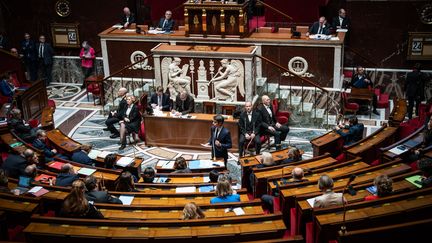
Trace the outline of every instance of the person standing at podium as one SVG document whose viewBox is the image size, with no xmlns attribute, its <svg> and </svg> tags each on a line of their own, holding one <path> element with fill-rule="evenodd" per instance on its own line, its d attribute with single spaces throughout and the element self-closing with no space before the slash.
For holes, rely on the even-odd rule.
<svg viewBox="0 0 432 243">
<path fill-rule="evenodd" d="M 121 24 L 123 27 L 124 28 L 128 28 L 132 23 L 136 23 L 135 19 L 135 15 L 132 13 L 128 7 L 125 7 L 123 10 L 123 15 L 121 20 Z"/>
<path fill-rule="evenodd" d="M 157 29 L 162 31 L 169 32 L 173 30 L 174 25 L 174 21 L 172 18 L 172 12 L 169 10 L 168 9 L 165 13 L 165 17 L 160 19 Z"/>
<path fill-rule="evenodd" d="M 90 76 L 93 71 L 94 62 L 95 58 L 95 52 L 93 48 L 89 45 L 87 41 L 83 41 L 82 46 L 81 52 L 80 53 L 80 57 L 82 60 L 81 65 L 83 70 L 84 76 L 84 80 Z M 82 89 L 84 86 L 85 82 L 83 81 Z"/>
<path fill-rule="evenodd" d="M 227 166 L 228 154 L 228 149 L 232 148 L 232 142 L 230 132 L 228 129 L 223 126 L 224 121 L 224 117 L 219 114 L 213 117 L 213 126 L 211 127 L 210 138 L 205 146 L 210 146 L 212 149 L 212 158 L 224 158 L 225 167 Z"/>
</svg>

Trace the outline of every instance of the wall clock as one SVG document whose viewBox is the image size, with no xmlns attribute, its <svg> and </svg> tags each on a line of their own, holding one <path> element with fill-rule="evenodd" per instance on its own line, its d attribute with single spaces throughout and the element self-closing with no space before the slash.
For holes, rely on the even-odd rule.
<svg viewBox="0 0 432 243">
<path fill-rule="evenodd" d="M 66 17 L 70 15 L 71 13 L 71 7 L 69 1 L 65 0 L 58 0 L 55 4 L 55 10 L 57 14 L 58 15 L 62 17 Z"/>
<path fill-rule="evenodd" d="M 420 8 L 419 15 L 421 22 L 425 24 L 432 24 L 432 4 L 425 4 Z"/>
</svg>

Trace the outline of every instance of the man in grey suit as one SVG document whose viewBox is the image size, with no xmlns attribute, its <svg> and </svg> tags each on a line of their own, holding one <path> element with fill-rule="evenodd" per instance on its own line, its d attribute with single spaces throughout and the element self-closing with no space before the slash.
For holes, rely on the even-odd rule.
<svg viewBox="0 0 432 243">
<path fill-rule="evenodd" d="M 47 86 L 51 83 L 52 79 L 52 71 L 53 59 L 54 51 L 51 45 L 52 44 L 47 43 L 44 35 L 39 36 L 39 42 L 36 47 L 36 49 L 38 60 L 39 67 L 42 71 L 43 76 L 45 80 L 45 85 Z"/>
</svg>

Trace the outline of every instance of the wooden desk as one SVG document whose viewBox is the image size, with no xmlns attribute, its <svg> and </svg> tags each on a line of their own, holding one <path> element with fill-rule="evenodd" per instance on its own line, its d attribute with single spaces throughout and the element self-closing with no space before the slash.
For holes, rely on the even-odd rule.
<svg viewBox="0 0 432 243">
<path fill-rule="evenodd" d="M 405 138 L 396 142 L 388 147 L 380 148 L 381 154 L 382 155 L 381 159 L 383 162 L 388 161 L 394 160 L 398 157 L 402 157 L 410 151 L 411 151 L 419 147 L 423 142 L 423 138 L 424 136 L 423 131 L 425 128 L 425 126 L 423 126 L 418 129 L 412 134 Z M 396 153 L 389 151 L 399 146 L 403 146 L 407 149 L 400 153 Z"/>
<path fill-rule="evenodd" d="M 401 122 L 403 122 L 405 118 L 405 114 L 407 113 L 407 101 L 404 99 L 396 99 L 394 103 L 394 107 L 390 115 L 389 116 L 389 125 L 391 126 L 395 126 L 395 127 L 399 126 Z"/>
<path fill-rule="evenodd" d="M 53 115 L 55 111 L 55 108 L 51 107 L 46 107 L 42 110 L 41 119 L 41 126 L 46 130 L 50 130 L 54 129 L 54 119 Z"/>
<path fill-rule="evenodd" d="M 146 129 L 146 144 L 152 146 L 175 147 L 204 150 L 204 148 L 201 144 L 206 143 L 210 137 L 210 129 L 212 125 L 214 114 L 191 113 L 190 116 L 196 116 L 196 118 L 180 118 L 170 117 L 169 112 L 165 112 L 166 117 L 148 116 L 144 116 L 144 122 Z M 230 151 L 237 152 L 238 144 L 238 128 L 237 121 L 230 116 L 228 119 L 225 119 L 224 126 L 231 132 L 232 148 Z M 210 151 L 212 148 L 205 148 Z"/>
<path fill-rule="evenodd" d="M 10 133 L 1 134 L 0 136 L 0 140 L 9 147 L 10 150 L 15 152 L 16 154 L 20 154 L 24 153 L 25 150 L 29 148 L 33 150 L 35 152 L 39 159 L 39 161 L 44 161 L 45 157 L 43 152 L 31 146 L 24 141 L 22 140 L 18 137 L 12 134 L 12 132 L 8 132 Z"/>
<path fill-rule="evenodd" d="M 333 131 L 330 131 L 322 135 L 311 140 L 310 143 L 312 144 L 313 152 L 313 157 L 317 156 L 322 155 L 327 152 L 331 154 L 332 157 L 335 157 L 341 153 L 344 141 L 344 140 L 337 132 Z M 343 129 L 343 132 L 345 133 L 349 130 L 347 129 Z"/>
<path fill-rule="evenodd" d="M 24 196 L 17 196 L 5 193 L 0 193 L 0 210 L 8 212 L 20 213 L 21 214 L 29 214 L 33 213 L 36 209 L 38 207 L 39 207 L 40 200 L 41 199 L 32 197 Z"/>
<path fill-rule="evenodd" d="M 79 149 L 80 149 L 81 144 L 75 141 L 67 136 L 62 132 L 58 129 L 53 129 L 55 130 L 48 131 L 46 132 L 48 140 L 51 142 L 56 146 L 60 148 L 69 154 L 71 154 Z"/>
<path fill-rule="evenodd" d="M 35 81 L 30 87 L 25 90 L 19 90 L 16 92 L 14 97 L 16 100 L 18 108 L 21 110 L 24 120 L 28 121 L 30 119 L 34 118 L 38 118 L 41 114 L 43 108 L 47 106 L 47 101 L 48 101 L 46 89 L 44 81 Z"/>
<path fill-rule="evenodd" d="M 373 98 L 374 92 L 373 91 L 368 89 L 369 88 L 353 88 L 355 87 L 351 88 L 351 91 L 348 96 L 348 100 L 355 100 L 364 101 L 368 102 L 369 106 L 369 110 L 370 118 L 372 113 L 373 107 L 372 108 Z"/>
<path fill-rule="evenodd" d="M 378 158 L 379 148 L 384 147 L 394 142 L 395 137 L 398 127 L 387 127 L 383 126 L 383 127 L 367 137 L 353 144 L 344 147 L 344 151 L 346 154 L 347 159 L 358 157 L 362 157 L 364 161 L 370 163 L 374 160 Z"/>
</svg>

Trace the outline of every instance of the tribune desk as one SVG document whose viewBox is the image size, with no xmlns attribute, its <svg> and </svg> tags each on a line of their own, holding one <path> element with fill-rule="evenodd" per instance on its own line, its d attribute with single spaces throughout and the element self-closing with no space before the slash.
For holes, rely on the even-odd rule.
<svg viewBox="0 0 432 243">
<path fill-rule="evenodd" d="M 147 145 L 154 146 L 175 147 L 191 149 L 201 149 L 205 148 L 200 144 L 206 143 L 210 137 L 210 127 L 211 129 L 214 114 L 190 113 L 191 118 L 179 118 L 170 116 L 169 112 L 164 112 L 165 116 L 152 116 L 146 115 L 144 118 L 144 122 L 146 130 L 145 136 Z M 232 147 L 231 151 L 237 151 L 238 145 L 238 135 L 239 137 L 237 120 L 230 116 L 225 119 L 224 126 L 231 132 Z M 210 151 L 211 147 L 206 149 Z"/>
</svg>

